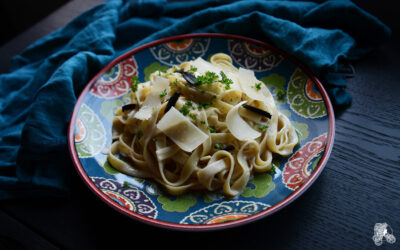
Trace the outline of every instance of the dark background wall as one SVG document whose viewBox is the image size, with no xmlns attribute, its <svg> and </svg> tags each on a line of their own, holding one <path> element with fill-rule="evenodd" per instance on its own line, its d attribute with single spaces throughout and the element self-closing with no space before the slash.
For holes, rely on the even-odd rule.
<svg viewBox="0 0 400 250">
<path fill-rule="evenodd" d="M 33 25 L 48 15 L 67 2 L 72 0 L 14 0 L 12 1 L 0 1 L 0 27 L 2 34 L 0 37 L 0 45 L 1 45 Z M 397 6 L 393 6 L 394 0 L 381 0 L 378 5 L 377 3 L 372 1 L 358 0 L 352 1 L 365 10 L 375 15 L 385 23 L 391 26 L 392 29 L 399 30 L 400 22 L 394 19 L 397 17 L 394 11 L 398 11 Z M 317 0 L 314 2 L 325 2 L 322 0 Z"/>
<path fill-rule="evenodd" d="M 7 73 L 9 70 L 10 61 L 13 56 L 21 53 L 23 49 L 42 37 L 65 25 L 72 19 L 82 13 L 82 11 L 101 3 L 106 0 L 87 0 L 83 1 L 79 0 L 0 0 L 0 54 L 3 58 L 0 61 L 0 73 Z M 393 38 L 399 37 L 400 32 L 400 22 L 398 22 L 398 8 L 394 4 L 395 0 L 380 0 L 379 2 L 371 0 L 354 0 L 353 2 L 365 10 L 378 18 L 391 28 L 393 32 Z M 171 1 L 195 1 L 193 0 L 168 0 Z M 326 0 L 313 0 L 316 2 L 323 2 Z"/>
<path fill-rule="evenodd" d="M 68 1 L 69 0 L 38 0 L 34 1 L 30 0 L 13 0 L 11 1 L 0 1 L 0 29 L 2 34 L 0 37 L 0 45 L 1 45 L 8 41 L 34 24 L 55 10 Z"/>
</svg>

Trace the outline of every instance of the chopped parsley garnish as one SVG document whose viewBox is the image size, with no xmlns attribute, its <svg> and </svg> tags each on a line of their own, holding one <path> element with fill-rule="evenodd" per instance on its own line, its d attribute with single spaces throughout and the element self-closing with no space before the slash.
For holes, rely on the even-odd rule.
<svg viewBox="0 0 400 250">
<path fill-rule="evenodd" d="M 258 91 L 261 90 L 261 83 L 255 83 L 255 85 L 251 87 L 254 88 Z"/>
<path fill-rule="evenodd" d="M 205 109 L 206 109 L 213 104 L 211 100 L 210 102 L 200 102 L 198 105 L 198 110 L 200 110 L 204 108 Z"/>
<path fill-rule="evenodd" d="M 277 91 L 276 94 L 279 100 L 283 100 L 284 99 L 286 95 L 286 91 L 285 90 L 281 90 L 281 89 Z"/>
<path fill-rule="evenodd" d="M 131 85 L 131 89 L 134 93 L 135 92 L 138 90 L 138 84 L 141 82 L 137 79 L 139 78 L 135 75 L 131 78 L 132 87 Z"/>
<path fill-rule="evenodd" d="M 191 64 L 189 71 L 188 72 L 193 74 L 193 73 L 197 71 L 197 68 L 192 65 Z"/>
<path fill-rule="evenodd" d="M 153 140 L 151 141 L 157 142 L 159 140 L 157 139 L 159 138 L 155 137 L 151 139 Z"/>
<path fill-rule="evenodd" d="M 215 133 L 216 131 L 214 126 L 209 127 L 211 126 L 207 126 L 207 128 L 211 133 Z"/>
<path fill-rule="evenodd" d="M 273 175 L 276 174 L 276 165 L 275 167 L 274 163 L 269 171 L 269 173 Z"/>
<path fill-rule="evenodd" d="M 267 125 L 259 124 L 258 128 L 262 131 L 264 131 L 269 128 L 268 127 Z"/>
<path fill-rule="evenodd" d="M 181 112 L 184 116 L 189 115 L 192 119 L 196 120 L 196 116 L 194 114 L 188 114 L 190 113 L 190 108 L 194 108 L 193 103 L 190 101 L 186 101 L 184 105 L 182 107 L 180 111 L 181 111 Z M 194 117 L 194 118 L 192 117 L 193 115 Z"/>
<path fill-rule="evenodd" d="M 125 189 L 126 188 L 130 187 L 130 184 L 128 182 L 124 181 L 122 185 Z"/>
<path fill-rule="evenodd" d="M 234 83 L 233 82 L 231 79 L 227 78 L 227 77 L 223 71 L 220 71 L 221 79 L 221 81 L 224 85 L 225 83 L 225 89 L 229 90 L 231 88 L 230 85 Z"/>
<path fill-rule="evenodd" d="M 201 124 L 205 124 L 206 122 L 203 120 L 200 121 Z"/>
<path fill-rule="evenodd" d="M 218 143 L 216 143 L 214 147 L 217 149 L 222 149 L 223 148 L 222 144 Z"/>
<path fill-rule="evenodd" d="M 180 111 L 181 111 L 181 112 L 184 116 L 188 115 L 190 111 L 187 105 L 183 105 Z"/>
<path fill-rule="evenodd" d="M 190 118 L 195 121 L 197 120 L 197 118 L 195 114 L 191 113 L 189 113 Z"/>
<path fill-rule="evenodd" d="M 165 88 L 160 94 L 160 97 L 163 97 L 167 95 L 167 92 Z"/>
<path fill-rule="evenodd" d="M 177 83 L 177 79 L 175 79 L 175 81 L 173 83 L 174 86 L 177 87 L 178 87 Z"/>
<path fill-rule="evenodd" d="M 198 86 L 207 84 L 211 84 L 216 80 L 218 79 L 218 75 L 213 72 L 207 71 L 204 76 L 198 76 L 195 81 L 195 85 L 199 85 Z"/>
</svg>

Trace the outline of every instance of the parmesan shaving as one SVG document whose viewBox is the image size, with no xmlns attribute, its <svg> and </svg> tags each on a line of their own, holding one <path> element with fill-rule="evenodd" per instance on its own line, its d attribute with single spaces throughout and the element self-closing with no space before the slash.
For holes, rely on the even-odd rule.
<svg viewBox="0 0 400 250">
<path fill-rule="evenodd" d="M 213 72 L 219 75 L 219 72 L 223 69 L 218 69 L 220 68 L 216 67 L 210 63 L 199 57 L 195 60 L 191 62 L 191 65 L 197 68 L 195 75 L 202 75 L 206 73 L 208 71 Z"/>
<path fill-rule="evenodd" d="M 229 71 L 225 68 L 219 67 L 210 63 L 199 57 L 195 60 L 191 62 L 191 65 L 197 68 L 195 75 L 196 76 L 205 74 L 208 71 L 212 72 L 220 76 L 220 72 L 223 71 L 227 77 L 227 78 L 231 79 L 233 83 L 230 86 L 232 90 L 237 90 L 241 91 L 239 80 L 237 73 L 234 73 Z"/>
<path fill-rule="evenodd" d="M 160 95 L 162 91 L 169 89 L 169 80 L 160 76 L 157 76 L 151 83 L 152 87 L 150 92 L 147 96 L 141 107 L 134 117 L 141 120 L 147 120 L 152 116 L 153 110 L 159 108 L 161 105 L 161 100 Z"/>
<path fill-rule="evenodd" d="M 209 136 L 203 132 L 177 110 L 173 106 L 163 117 L 157 124 L 157 128 L 159 129 L 166 135 L 183 150 L 187 152 L 191 152 L 204 142 Z"/>
<path fill-rule="evenodd" d="M 164 72 L 156 71 L 150 74 L 149 81 L 138 85 L 131 94 L 131 104 L 135 104 L 135 108 L 128 113 L 119 108 L 113 121 L 113 143 L 108 153 L 108 161 L 113 167 L 126 174 L 142 178 L 150 178 L 165 188 L 170 194 L 178 195 L 191 190 L 221 190 L 226 197 L 240 196 L 254 172 L 265 172 L 271 169 L 274 154 L 285 156 L 291 154 L 299 141 L 297 134 L 289 119 L 277 109 L 273 97 L 265 84 L 258 80 L 254 72 L 243 68 L 234 67 L 232 58 L 228 54 L 218 53 L 213 55 L 206 61 L 201 58 L 184 62 Z M 245 102 L 248 106 L 242 107 Z"/>
<path fill-rule="evenodd" d="M 226 120 L 227 126 L 229 130 L 232 134 L 235 137 L 239 140 L 243 141 L 246 140 L 251 140 L 257 138 L 262 135 L 261 134 L 261 133 L 255 130 L 250 126 L 240 117 L 239 112 L 239 108 L 247 101 L 242 101 L 231 109 L 228 113 L 226 117 Z"/>
<path fill-rule="evenodd" d="M 242 68 L 239 68 L 238 75 L 240 86 L 241 87 L 243 92 L 249 97 L 256 100 L 263 102 L 263 103 L 268 105 L 271 107 L 275 107 L 275 104 L 272 96 L 270 92 L 265 85 L 256 78 L 253 71 Z M 260 88 L 261 89 L 258 89 L 254 87 L 256 83 L 261 83 Z"/>
</svg>

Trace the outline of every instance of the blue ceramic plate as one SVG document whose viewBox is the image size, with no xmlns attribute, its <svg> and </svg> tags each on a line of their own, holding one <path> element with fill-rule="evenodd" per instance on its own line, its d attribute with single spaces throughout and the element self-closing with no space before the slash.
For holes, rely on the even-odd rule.
<svg viewBox="0 0 400 250">
<path fill-rule="evenodd" d="M 327 95 L 320 82 L 300 63 L 283 52 L 265 43 L 244 37 L 222 34 L 189 34 L 159 40 L 134 49 L 111 62 L 90 81 L 79 97 L 71 119 L 69 130 L 69 145 L 72 158 L 79 173 L 90 189 L 110 206 L 128 216 L 150 224 L 169 228 L 195 230 L 226 228 L 250 222 L 271 214 L 284 207 L 302 194 L 313 182 L 318 177 L 327 161 L 333 145 L 334 133 L 334 118 L 332 106 Z M 166 69 L 177 64 L 200 57 L 207 60 L 211 55 L 222 52 L 230 55 L 234 60 L 234 66 L 255 70 L 256 77 L 267 84 L 273 96 L 281 90 L 286 92 L 285 98 L 276 98 L 276 102 L 281 112 L 287 115 L 299 133 L 301 142 L 290 156 L 278 159 L 274 162 L 277 167 L 275 173 L 270 172 L 257 174 L 249 182 L 243 193 L 234 199 L 227 199 L 219 193 L 204 192 L 200 193 L 192 192 L 176 197 L 170 196 L 153 181 L 131 177 L 121 173 L 111 167 L 106 160 L 111 141 L 112 121 L 116 108 L 130 102 L 131 77 L 136 75 L 141 82 L 145 81 L 153 71 Z"/>
</svg>

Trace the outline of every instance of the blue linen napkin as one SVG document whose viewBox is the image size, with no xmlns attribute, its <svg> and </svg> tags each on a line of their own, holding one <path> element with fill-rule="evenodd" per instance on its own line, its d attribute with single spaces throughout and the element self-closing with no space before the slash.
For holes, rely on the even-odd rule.
<svg viewBox="0 0 400 250">
<path fill-rule="evenodd" d="M 34 43 L 21 54 L 13 58 L 10 73 L 0 76 L 0 199 L 19 198 L 31 196 L 64 194 L 70 190 L 70 179 L 75 170 L 70 159 L 67 144 L 67 127 L 75 103 L 81 91 L 91 78 L 114 58 L 133 48 L 156 39 L 186 33 L 211 32 L 229 33 L 250 37 L 271 43 L 307 64 L 323 81 L 336 108 L 351 104 L 351 97 L 345 90 L 346 82 L 343 76 L 334 74 L 341 59 L 356 60 L 375 48 L 390 37 L 391 30 L 378 20 L 349 1 L 327 1 L 323 3 L 291 1 L 223 1 L 215 0 L 183 2 L 110 0 L 78 16 L 64 27 Z"/>
</svg>

